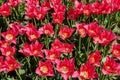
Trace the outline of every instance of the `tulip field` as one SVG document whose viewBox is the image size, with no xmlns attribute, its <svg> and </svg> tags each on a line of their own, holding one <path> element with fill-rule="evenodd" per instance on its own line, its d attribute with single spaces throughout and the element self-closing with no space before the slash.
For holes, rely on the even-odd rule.
<svg viewBox="0 0 120 80">
<path fill-rule="evenodd" d="M 120 80 L 120 0 L 0 0 L 0 80 Z"/>
</svg>

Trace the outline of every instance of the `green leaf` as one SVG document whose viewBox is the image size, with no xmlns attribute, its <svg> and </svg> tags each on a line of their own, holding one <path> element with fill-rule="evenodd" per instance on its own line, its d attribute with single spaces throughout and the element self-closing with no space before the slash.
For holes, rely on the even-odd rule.
<svg viewBox="0 0 120 80">
<path fill-rule="evenodd" d="M 19 69 L 19 73 L 20 75 L 25 74 L 25 70 L 23 69 Z"/>
<path fill-rule="evenodd" d="M 106 57 L 103 57 L 102 60 L 103 64 L 106 60 Z"/>
</svg>

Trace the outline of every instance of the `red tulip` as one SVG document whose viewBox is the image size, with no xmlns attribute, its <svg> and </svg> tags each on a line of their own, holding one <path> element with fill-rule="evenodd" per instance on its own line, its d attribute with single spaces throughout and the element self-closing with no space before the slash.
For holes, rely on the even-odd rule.
<svg viewBox="0 0 120 80">
<path fill-rule="evenodd" d="M 31 51 L 30 50 L 30 44 L 28 44 L 27 42 L 22 45 L 22 49 L 21 49 L 18 51 L 22 53 L 26 56 L 30 56 Z"/>
<path fill-rule="evenodd" d="M 37 29 L 36 26 L 31 23 L 27 23 L 27 25 L 23 26 L 26 28 L 27 32 L 34 29 Z"/>
<path fill-rule="evenodd" d="M 51 43 L 52 48 L 57 50 L 58 51 L 62 52 L 64 49 L 63 45 L 64 47 L 64 43 L 63 43 L 58 39 L 56 38 L 52 44 Z"/>
<path fill-rule="evenodd" d="M 26 56 L 35 56 L 44 57 L 43 52 L 42 54 L 42 49 L 44 45 L 39 43 L 37 40 L 36 42 L 31 44 L 25 43 L 23 44 L 22 49 L 21 49 L 18 51 L 22 53 Z"/>
<path fill-rule="evenodd" d="M 40 36 L 37 31 L 38 30 L 32 30 L 28 32 L 27 31 L 27 35 L 30 41 L 32 41 L 37 40 Z"/>
<path fill-rule="evenodd" d="M 120 73 L 120 63 L 118 63 L 117 72 L 116 74 L 119 75 Z"/>
<path fill-rule="evenodd" d="M 47 12 L 46 11 L 43 7 L 39 7 L 41 8 L 36 9 L 34 13 L 36 18 L 38 19 L 36 20 L 40 20 L 44 19 L 45 16 Z"/>
<path fill-rule="evenodd" d="M 109 3 L 102 1 L 101 5 L 100 6 L 101 10 L 102 8 L 101 14 L 108 14 L 112 12 L 112 7 L 113 6 L 109 5 Z"/>
<path fill-rule="evenodd" d="M 14 57 L 12 57 L 8 56 L 7 58 L 6 56 L 6 59 L 4 63 L 5 65 L 5 72 L 9 72 L 14 70 L 18 68 L 21 68 L 20 64 L 18 63 Z"/>
<path fill-rule="evenodd" d="M 72 52 L 74 47 L 74 44 L 70 44 L 66 43 L 64 44 L 64 48 L 63 52 L 67 54 L 68 53 Z"/>
<path fill-rule="evenodd" d="M 5 17 L 9 16 L 11 14 L 10 5 L 7 4 L 9 3 L 5 3 L 1 6 L 0 7 L 0 14 Z"/>
<path fill-rule="evenodd" d="M 55 13 L 59 13 L 64 14 L 66 10 L 66 6 L 61 4 L 57 5 L 55 5 L 53 6 Z"/>
<path fill-rule="evenodd" d="M 78 11 L 76 9 L 70 8 L 70 9 L 67 14 L 68 14 L 67 18 L 71 20 L 75 20 L 78 16 L 79 17 Z"/>
<path fill-rule="evenodd" d="M 84 4 L 83 3 L 78 1 L 79 0 L 75 0 L 74 7 L 75 10 L 79 15 L 83 13 L 83 8 Z"/>
<path fill-rule="evenodd" d="M 59 33 L 60 37 L 64 40 L 70 38 L 73 33 L 75 29 L 74 28 L 70 28 L 67 26 L 63 26 L 65 27 L 60 27 L 60 29 Z"/>
<path fill-rule="evenodd" d="M 40 5 L 38 4 L 40 4 L 39 0 L 26 0 L 26 6 L 29 7 L 27 6 L 36 7 L 40 7 Z"/>
<path fill-rule="evenodd" d="M 6 48 L 2 48 L 0 49 L 2 53 L 2 55 L 7 56 L 13 56 L 15 54 L 16 50 L 16 48 L 15 47 L 7 46 Z"/>
<path fill-rule="evenodd" d="M 96 14 L 100 14 L 100 13 L 102 10 L 101 6 L 102 4 L 97 1 L 96 2 L 92 4 L 92 13 Z"/>
<path fill-rule="evenodd" d="M 93 65 L 96 66 L 100 66 L 100 61 L 102 58 L 101 54 L 100 56 L 100 51 L 96 51 L 92 53 L 88 56 L 88 62 Z"/>
<path fill-rule="evenodd" d="M 58 5 L 62 3 L 62 0 L 50 0 L 50 2 L 54 5 L 52 6 L 57 5 Z"/>
<path fill-rule="evenodd" d="M 69 60 L 65 58 L 63 61 L 59 60 L 56 60 L 56 65 L 57 63 L 56 69 L 59 73 L 60 71 L 61 76 L 65 79 L 63 80 L 67 80 L 71 75 L 72 77 L 72 75 L 74 71 L 74 59 L 73 58 Z"/>
<path fill-rule="evenodd" d="M 35 56 L 44 57 L 43 52 L 42 54 L 42 49 L 44 45 L 45 44 L 40 44 L 37 40 L 34 45 L 33 43 L 31 44 L 30 45 L 30 54 L 31 56 Z"/>
<path fill-rule="evenodd" d="M 44 50 L 46 57 L 46 59 L 51 60 L 51 62 L 55 64 L 55 60 L 59 58 L 61 54 L 61 52 L 56 50 L 57 49 L 53 49 L 47 50 L 46 49 Z"/>
<path fill-rule="evenodd" d="M 5 67 L 3 59 L 3 56 L 0 56 L 0 72 L 5 71 Z"/>
<path fill-rule="evenodd" d="M 30 41 L 38 39 L 41 35 L 42 34 L 44 33 L 39 30 L 36 29 L 38 28 L 31 23 L 29 23 L 23 27 L 24 28 L 20 30 L 22 31 L 23 30 L 24 31 L 25 29 L 27 36 L 28 36 Z"/>
<path fill-rule="evenodd" d="M 55 24 L 62 24 L 62 23 L 64 19 L 64 14 L 58 13 L 54 13 L 56 12 L 52 13 L 52 16 Z"/>
<path fill-rule="evenodd" d="M 115 0 L 104 0 L 101 2 L 106 3 L 112 4 L 110 3 L 113 3 L 111 2 Z"/>
<path fill-rule="evenodd" d="M 16 32 L 16 30 L 18 34 L 25 34 L 26 32 L 26 27 L 25 26 L 21 26 L 20 23 L 21 22 L 17 22 L 13 23 L 10 23 L 9 25 L 12 30 Z"/>
<path fill-rule="evenodd" d="M 35 16 L 34 11 L 36 10 L 35 7 L 29 6 L 25 8 L 26 12 L 24 13 L 30 18 L 34 18 Z"/>
<path fill-rule="evenodd" d="M 8 1 L 10 4 L 11 5 L 14 7 L 18 6 L 19 3 L 23 1 L 20 0 L 8 0 Z"/>
<path fill-rule="evenodd" d="M 46 11 L 50 10 L 51 9 L 50 2 L 48 2 L 45 0 L 44 1 L 41 5 L 44 9 Z"/>
<path fill-rule="evenodd" d="M 120 44 L 115 44 L 113 45 L 112 46 L 112 55 L 120 60 Z"/>
<path fill-rule="evenodd" d="M 120 5 L 120 0 L 112 0 L 113 11 L 115 11 L 120 10 L 120 6 L 119 3 Z"/>
<path fill-rule="evenodd" d="M 86 26 L 88 26 L 84 23 L 82 23 L 80 24 L 76 23 L 76 27 L 79 34 L 83 37 L 85 37 L 87 35 L 87 31 L 85 27 Z"/>
<path fill-rule="evenodd" d="M 103 32 L 101 32 L 99 39 L 100 39 L 99 43 L 102 45 L 107 45 L 108 44 L 115 39 L 116 39 L 116 35 L 111 32 L 113 31 L 110 30 L 108 31 L 104 29 Z"/>
<path fill-rule="evenodd" d="M 7 42 L 16 44 L 16 36 L 19 34 L 15 31 L 11 30 L 7 30 L 7 31 L 2 33 L 2 38 L 3 36 L 6 42 L 7 40 Z"/>
<path fill-rule="evenodd" d="M 47 23 L 49 24 L 45 24 L 43 27 L 39 29 L 39 33 L 40 32 L 48 36 L 51 35 L 55 34 L 54 33 L 53 27 L 51 23 Z"/>
<path fill-rule="evenodd" d="M 90 4 L 86 4 L 88 5 L 83 5 L 83 14 L 87 17 L 89 17 L 91 15 L 92 11 L 92 5 Z"/>
<path fill-rule="evenodd" d="M 0 40 L 0 50 L 1 48 L 5 48 L 11 45 L 10 44 L 10 43 L 4 40 Z"/>
<path fill-rule="evenodd" d="M 90 37 L 93 37 L 99 35 L 102 31 L 103 28 L 99 26 L 97 22 L 93 22 L 87 25 L 89 26 L 85 28 L 87 28 L 87 32 Z"/>
<path fill-rule="evenodd" d="M 48 60 L 47 60 L 44 62 L 39 61 L 39 65 L 36 69 L 36 74 L 43 76 L 54 76 L 53 66 L 52 65 L 50 61 Z"/>
<path fill-rule="evenodd" d="M 74 78 L 78 77 L 77 78 L 87 79 L 98 78 L 98 75 L 95 71 L 95 67 L 91 65 L 88 63 L 86 65 L 82 65 L 80 68 L 80 71 L 75 71 L 72 76 Z"/>
<path fill-rule="evenodd" d="M 116 61 L 108 56 L 106 58 L 106 62 L 105 60 L 104 64 L 102 68 L 102 72 L 104 75 L 109 74 L 117 73 L 118 69 L 117 71 L 118 67 L 118 64 L 115 62 Z"/>
</svg>

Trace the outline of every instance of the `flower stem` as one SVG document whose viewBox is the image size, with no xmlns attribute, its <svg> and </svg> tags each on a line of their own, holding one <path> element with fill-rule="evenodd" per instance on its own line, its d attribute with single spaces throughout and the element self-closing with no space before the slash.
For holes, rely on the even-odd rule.
<svg viewBox="0 0 120 80">
<path fill-rule="evenodd" d="M 30 66 L 30 57 L 26 57 L 26 58 L 28 65 L 28 66 L 30 70 L 30 72 L 32 72 Z"/>
<path fill-rule="evenodd" d="M 53 37 L 57 38 L 57 34 L 59 27 L 58 23 L 55 27 L 55 36 Z"/>
<path fill-rule="evenodd" d="M 22 79 L 20 75 L 16 69 L 15 71 L 19 78 L 19 80 L 23 80 Z"/>
<path fill-rule="evenodd" d="M 79 53 L 81 49 L 81 37 L 79 35 L 79 44 L 78 49 L 79 47 Z"/>
</svg>

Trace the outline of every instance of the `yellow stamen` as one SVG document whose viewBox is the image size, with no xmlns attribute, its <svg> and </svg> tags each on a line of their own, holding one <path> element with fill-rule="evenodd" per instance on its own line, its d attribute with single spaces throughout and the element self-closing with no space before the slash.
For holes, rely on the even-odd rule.
<svg viewBox="0 0 120 80">
<path fill-rule="evenodd" d="M 6 37 L 7 40 L 12 40 L 13 39 L 13 35 L 11 34 L 7 34 Z"/>
<path fill-rule="evenodd" d="M 55 54 L 51 54 L 50 57 L 51 60 L 54 60 L 55 58 Z"/>
<path fill-rule="evenodd" d="M 31 39 L 35 39 L 36 37 L 36 35 L 32 34 L 34 35 L 30 35 Z"/>
<path fill-rule="evenodd" d="M 48 70 L 47 66 L 41 66 L 40 69 L 43 73 L 47 73 L 48 71 Z"/>
<path fill-rule="evenodd" d="M 85 78 L 89 77 L 88 76 L 88 72 L 84 71 L 79 74 Z"/>
<path fill-rule="evenodd" d="M 61 68 L 62 73 L 66 74 L 68 71 L 68 67 L 64 66 Z"/>
</svg>

